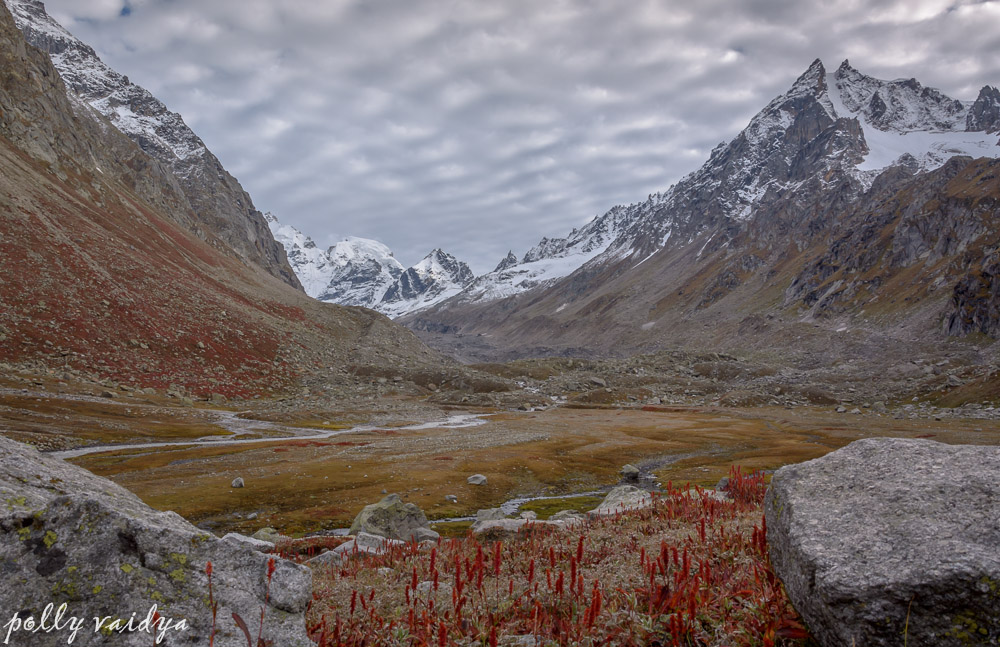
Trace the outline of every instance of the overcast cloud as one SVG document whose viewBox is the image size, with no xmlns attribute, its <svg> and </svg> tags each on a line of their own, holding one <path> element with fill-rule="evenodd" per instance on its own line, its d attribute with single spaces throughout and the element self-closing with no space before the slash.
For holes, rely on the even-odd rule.
<svg viewBox="0 0 1000 647">
<path fill-rule="evenodd" d="M 642 200 L 700 166 L 717 143 L 732 138 L 768 100 L 785 90 L 817 57 L 832 71 L 847 57 L 857 69 L 880 78 L 913 77 L 956 98 L 972 100 L 984 84 L 1000 85 L 1000 3 L 935 0 L 494 0 L 47 0 L 48 11 L 113 66 L 178 111 L 250 193 L 258 207 L 303 230 L 324 247 L 348 235 L 380 239 L 408 266 L 438 245 L 469 263 L 477 274 L 491 269 L 511 248 L 519 257 L 543 236 L 561 236 L 617 204 Z"/>
</svg>

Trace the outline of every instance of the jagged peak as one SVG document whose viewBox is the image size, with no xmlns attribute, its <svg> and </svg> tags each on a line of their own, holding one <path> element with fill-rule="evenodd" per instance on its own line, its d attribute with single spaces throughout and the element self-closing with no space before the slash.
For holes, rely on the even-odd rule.
<svg viewBox="0 0 1000 647">
<path fill-rule="evenodd" d="M 501 260 L 493 271 L 494 272 L 500 272 L 514 266 L 518 265 L 518 260 L 511 249 L 502 261 Z"/>
<path fill-rule="evenodd" d="M 821 59 L 817 58 L 810 65 L 796 80 L 789 91 L 778 99 L 784 99 L 811 94 L 817 97 L 826 90 L 826 71 Z"/>
</svg>

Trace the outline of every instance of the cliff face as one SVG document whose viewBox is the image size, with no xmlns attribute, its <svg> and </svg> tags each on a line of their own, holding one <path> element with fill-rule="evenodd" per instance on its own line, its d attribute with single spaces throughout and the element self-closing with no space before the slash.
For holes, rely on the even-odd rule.
<svg viewBox="0 0 1000 647">
<path fill-rule="evenodd" d="M 29 43 L 48 54 L 70 92 L 71 101 L 88 105 L 103 116 L 173 175 L 191 208 L 193 219 L 188 225 L 197 235 L 207 239 L 209 234 L 246 261 L 259 265 L 275 276 L 301 290 L 301 285 L 288 263 L 282 246 L 274 241 L 263 215 L 255 208 L 250 197 L 178 114 L 171 112 L 154 96 L 102 62 L 92 48 L 74 37 L 46 14 L 43 4 L 37 0 L 7 0 L 15 21 Z"/>
</svg>

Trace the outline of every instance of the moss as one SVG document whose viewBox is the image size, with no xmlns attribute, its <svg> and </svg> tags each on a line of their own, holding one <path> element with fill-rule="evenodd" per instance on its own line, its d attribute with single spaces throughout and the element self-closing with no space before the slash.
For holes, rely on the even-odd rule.
<svg viewBox="0 0 1000 647">
<path fill-rule="evenodd" d="M 31 528 L 26 527 L 20 529 L 17 531 L 20 541 L 26 541 L 30 536 L 31 532 Z"/>
<path fill-rule="evenodd" d="M 125 563 L 126 564 L 122 564 L 120 568 L 123 572 L 127 574 L 131 574 L 134 569 L 132 565 Z"/>
<path fill-rule="evenodd" d="M 983 642 L 989 635 L 989 630 L 985 627 L 980 625 L 978 614 L 972 610 L 967 610 L 953 616 L 951 622 L 952 628 L 943 634 L 946 636 L 954 638 L 964 645 L 975 645 L 986 644 Z"/>
<path fill-rule="evenodd" d="M 553 514 L 566 510 L 580 512 L 585 512 L 596 508 L 603 500 L 605 496 L 588 495 L 575 497 L 544 499 L 526 502 L 520 506 L 520 511 L 532 511 L 536 513 L 539 519 L 545 520 L 550 518 Z"/>
<path fill-rule="evenodd" d="M 187 580 L 182 568 L 177 568 L 169 573 L 170 577 L 177 582 L 183 582 Z"/>
<path fill-rule="evenodd" d="M 100 585 L 95 585 L 92 589 L 92 594 L 96 595 L 100 593 L 103 589 L 104 588 Z"/>
<path fill-rule="evenodd" d="M 46 548 L 51 548 L 58 540 L 57 534 L 50 530 L 45 533 L 43 540 Z"/>
<path fill-rule="evenodd" d="M 181 565 L 186 565 L 188 558 L 186 554 L 180 553 L 170 553 L 170 559 L 176 562 Z"/>
</svg>

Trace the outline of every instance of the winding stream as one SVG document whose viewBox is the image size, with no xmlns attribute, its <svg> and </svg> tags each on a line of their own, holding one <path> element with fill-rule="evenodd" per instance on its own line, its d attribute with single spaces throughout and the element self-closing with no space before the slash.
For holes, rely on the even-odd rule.
<svg viewBox="0 0 1000 647">
<path fill-rule="evenodd" d="M 276 431 L 292 434 L 285 437 L 237 438 L 222 436 L 210 436 L 184 441 L 138 443 L 132 444 L 103 445 L 49 453 L 57 458 L 68 459 L 101 452 L 143 449 L 157 449 L 171 447 L 214 446 L 277 442 L 284 440 L 320 440 L 347 434 L 385 429 L 384 425 L 365 424 L 343 429 L 333 430 L 303 427 L 289 427 L 278 423 L 240 418 L 238 412 L 216 410 L 217 419 L 212 422 L 229 431 L 233 436 L 264 431 Z M 428 429 L 456 429 L 484 425 L 489 414 L 455 414 L 443 420 L 421 423 L 391 428 L 396 431 L 408 431 Z"/>
</svg>

